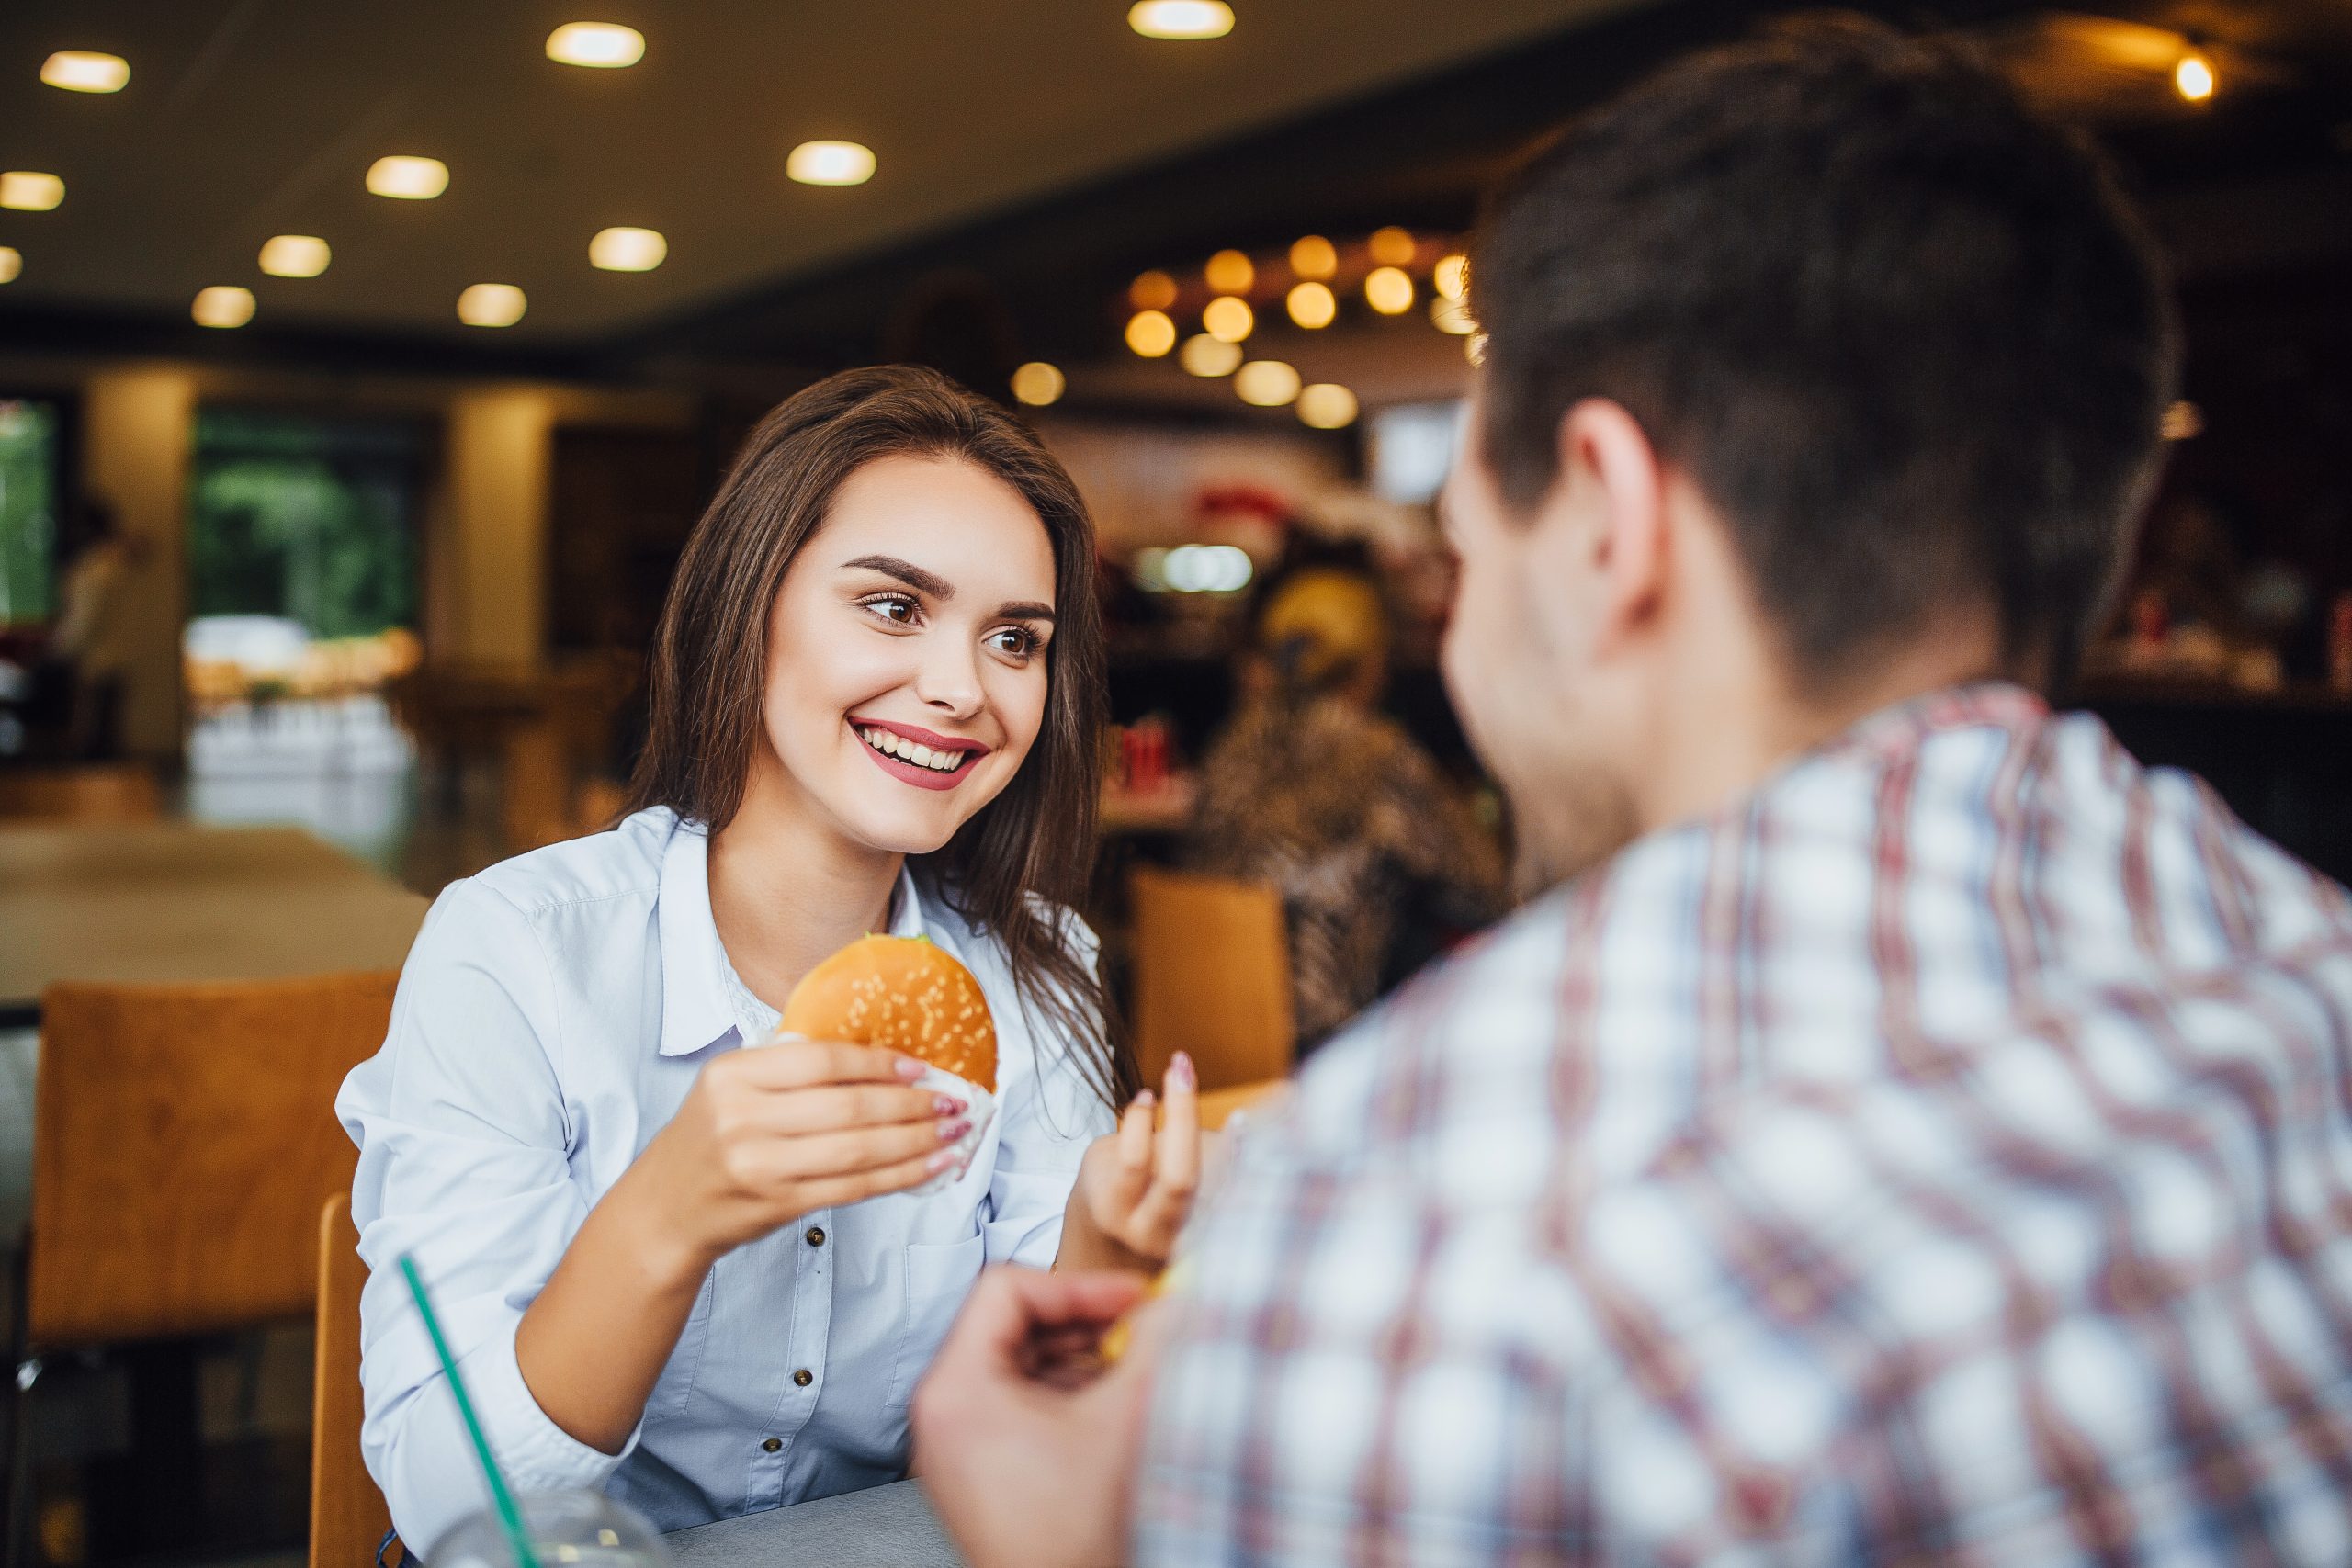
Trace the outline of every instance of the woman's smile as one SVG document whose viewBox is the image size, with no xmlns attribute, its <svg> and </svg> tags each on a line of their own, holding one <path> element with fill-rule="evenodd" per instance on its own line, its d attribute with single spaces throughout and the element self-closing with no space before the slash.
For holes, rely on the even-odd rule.
<svg viewBox="0 0 2352 1568">
<path fill-rule="evenodd" d="M 993 749 L 970 739 L 943 736 L 921 727 L 852 716 L 848 722 L 875 763 L 893 777 L 922 789 L 941 790 L 955 789 L 971 772 L 977 761 Z"/>
</svg>

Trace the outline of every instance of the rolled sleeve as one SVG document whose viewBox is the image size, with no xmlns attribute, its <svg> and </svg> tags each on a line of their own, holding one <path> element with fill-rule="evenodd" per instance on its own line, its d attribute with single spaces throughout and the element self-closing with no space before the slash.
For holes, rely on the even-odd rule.
<svg viewBox="0 0 2352 1568">
<path fill-rule="evenodd" d="M 362 1297 L 363 1451 L 404 1540 L 426 1548 L 459 1518 L 485 1505 L 483 1483 L 455 1398 L 398 1267 L 409 1256 L 426 1283 L 488 1440 L 515 1485 L 527 1490 L 600 1485 L 627 1454 L 607 1455 L 577 1441 L 544 1415 L 524 1381 L 514 1356 L 515 1329 L 586 1215 L 586 1198 L 570 1174 L 567 1111 L 555 1065 L 562 1046 L 553 986 L 528 920 L 511 903 L 476 884 L 457 883 L 437 900 L 403 971 L 384 1049 L 352 1073 L 338 1099 L 338 1115 L 361 1150 L 351 1205 L 370 1277 Z"/>
<path fill-rule="evenodd" d="M 1086 1151 L 1094 1139 L 1115 1129 L 1116 1116 L 1095 1091 L 1076 1058 L 1074 1043 L 1051 1039 L 1040 1043 L 1025 1027 L 1013 1038 L 1001 1037 L 999 1142 L 982 1230 L 988 1260 L 1050 1269 L 1058 1252 L 1064 1214 Z M 1078 917 L 1063 912 L 1066 937 L 1091 967 L 1100 948 L 1095 935 Z"/>
</svg>

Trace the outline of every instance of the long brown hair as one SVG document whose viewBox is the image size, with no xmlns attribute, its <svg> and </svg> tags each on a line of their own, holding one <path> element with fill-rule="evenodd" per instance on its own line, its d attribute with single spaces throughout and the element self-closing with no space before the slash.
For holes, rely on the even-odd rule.
<svg viewBox="0 0 2352 1568">
<path fill-rule="evenodd" d="M 1005 481 L 1027 501 L 1048 534 L 1056 568 L 1056 633 L 1047 645 L 1049 691 L 1039 738 L 1012 781 L 942 849 L 919 860 L 937 895 L 1001 944 L 1023 1010 L 1067 1040 L 1083 1075 L 1109 1104 L 1123 1105 L 1138 1085 L 1132 1056 L 1109 1034 L 1103 988 L 1056 921 L 1061 907 L 1074 907 L 1087 891 L 1096 843 L 1097 742 L 1104 710 L 1104 635 L 1093 584 L 1095 551 L 1092 520 L 1068 473 L 1012 416 L 930 369 L 884 366 L 835 374 L 785 400 L 754 429 L 691 536 L 669 591 L 649 662 L 649 737 L 629 787 L 628 811 L 662 805 L 718 833 L 739 811 L 755 749 L 761 742 L 768 621 L 790 561 L 825 520 L 840 486 L 863 465 L 889 455 L 963 459 Z"/>
</svg>

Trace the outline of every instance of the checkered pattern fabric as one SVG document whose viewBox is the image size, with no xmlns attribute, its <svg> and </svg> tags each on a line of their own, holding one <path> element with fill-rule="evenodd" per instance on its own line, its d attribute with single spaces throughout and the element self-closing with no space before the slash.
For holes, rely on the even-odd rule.
<svg viewBox="0 0 2352 1568">
<path fill-rule="evenodd" d="M 1140 1563 L 2352 1563 L 2352 902 L 2241 825 L 2193 778 L 2139 768 L 2090 716 L 2053 717 L 2028 693 L 1998 684 L 1944 693 L 1875 716 L 1716 815 L 1654 834 L 1536 904 L 1334 1042 L 1307 1069 L 1290 1107 L 1250 1130 L 1190 1238 L 1194 1265 L 1157 1391 L 1136 1506 Z"/>
</svg>

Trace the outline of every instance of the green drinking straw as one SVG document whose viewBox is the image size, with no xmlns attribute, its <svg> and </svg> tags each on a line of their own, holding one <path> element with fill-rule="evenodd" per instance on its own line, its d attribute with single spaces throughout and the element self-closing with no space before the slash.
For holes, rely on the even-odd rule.
<svg viewBox="0 0 2352 1568">
<path fill-rule="evenodd" d="M 498 1515 L 519 1568 L 541 1568 L 530 1545 L 520 1512 L 497 1464 L 441 1327 L 424 1282 L 410 1255 L 402 1254 L 399 1265 L 414 1299 L 447 1378 L 474 1448 Z"/>
</svg>

